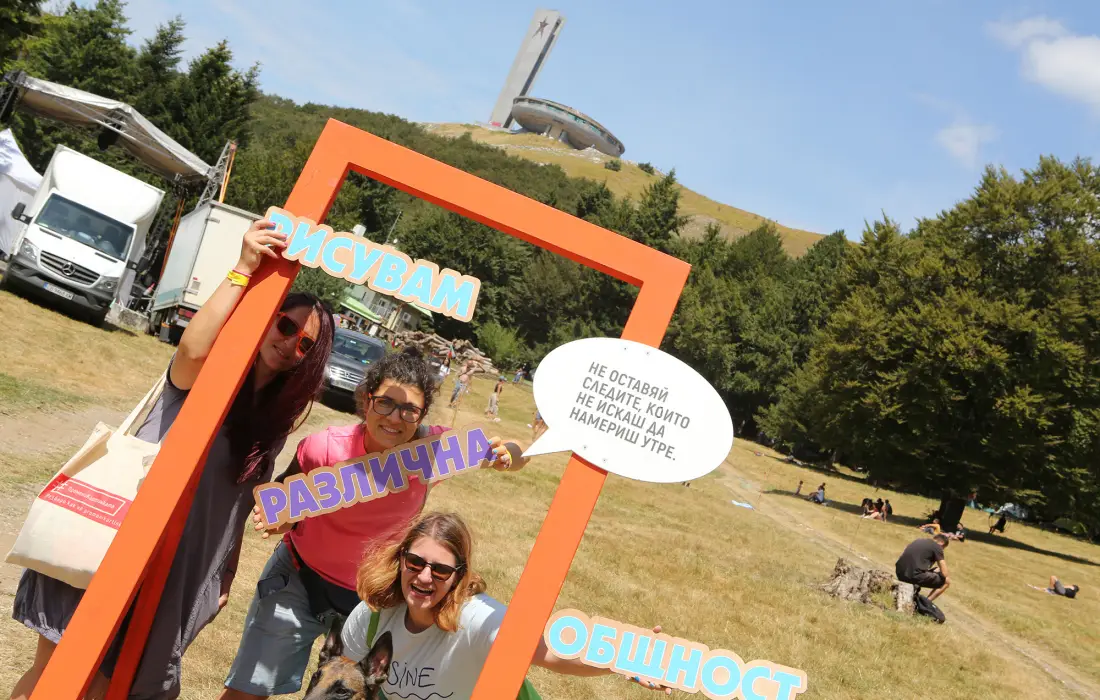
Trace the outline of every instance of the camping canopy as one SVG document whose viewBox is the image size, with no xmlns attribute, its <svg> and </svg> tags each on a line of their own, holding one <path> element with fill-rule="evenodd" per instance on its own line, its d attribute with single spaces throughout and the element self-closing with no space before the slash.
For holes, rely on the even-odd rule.
<svg viewBox="0 0 1100 700">
<path fill-rule="evenodd" d="M 7 81 L 17 88 L 21 94 L 19 109 L 27 113 L 82 127 L 94 127 L 109 124 L 120 134 L 118 145 L 126 150 L 153 172 L 171 181 L 178 178 L 183 184 L 207 180 L 213 168 L 156 127 L 131 105 L 73 88 L 32 77 L 20 72 L 6 76 Z"/>
<path fill-rule="evenodd" d="M 22 153 L 10 129 L 0 132 L 0 253 L 7 255 L 15 255 L 14 245 L 21 225 L 11 217 L 11 211 L 18 204 L 30 205 L 41 181 L 42 176 L 34 170 Z"/>
</svg>

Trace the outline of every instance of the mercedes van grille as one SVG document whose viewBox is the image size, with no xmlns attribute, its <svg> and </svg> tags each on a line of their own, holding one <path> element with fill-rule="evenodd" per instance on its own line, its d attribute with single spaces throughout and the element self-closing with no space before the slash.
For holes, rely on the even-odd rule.
<svg viewBox="0 0 1100 700">
<path fill-rule="evenodd" d="M 92 285 L 99 279 L 99 275 L 93 271 L 89 269 L 71 262 L 57 255 L 44 251 L 40 255 L 41 262 L 46 268 L 62 277 L 84 285 Z"/>
</svg>

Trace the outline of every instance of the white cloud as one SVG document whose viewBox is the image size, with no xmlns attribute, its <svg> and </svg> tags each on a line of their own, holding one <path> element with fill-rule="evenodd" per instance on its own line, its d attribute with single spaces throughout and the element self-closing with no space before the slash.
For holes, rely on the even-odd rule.
<svg viewBox="0 0 1100 700">
<path fill-rule="evenodd" d="M 987 25 L 988 32 L 1001 42 L 1012 48 L 1020 48 L 1033 41 L 1054 39 L 1064 36 L 1069 33 L 1061 22 L 1040 16 L 1026 19 L 1016 22 L 994 22 Z"/>
<path fill-rule="evenodd" d="M 1011 48 L 1021 51 L 1021 71 L 1025 79 L 1040 85 L 1053 92 L 1087 105 L 1100 117 L 1100 35 L 1075 35 L 1059 22 L 1043 17 L 1033 17 L 1013 23 L 1000 22 L 987 25 L 990 34 Z"/>
<path fill-rule="evenodd" d="M 939 130 L 935 137 L 936 142 L 947 151 L 950 156 L 963 166 L 971 169 L 976 168 L 981 164 L 981 149 L 984 144 L 994 141 L 998 135 L 997 129 L 993 125 L 987 124 L 978 124 L 965 121 L 957 121 Z"/>
</svg>

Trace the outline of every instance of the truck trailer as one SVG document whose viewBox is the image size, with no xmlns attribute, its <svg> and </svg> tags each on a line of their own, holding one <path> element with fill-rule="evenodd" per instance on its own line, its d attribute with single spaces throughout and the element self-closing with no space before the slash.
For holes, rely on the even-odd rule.
<svg viewBox="0 0 1100 700">
<path fill-rule="evenodd" d="M 58 145 L 30 205 L 17 204 L 10 215 L 24 226 L 15 241 L 14 252 L 0 286 L 39 297 L 51 304 L 74 313 L 97 325 L 102 323 L 114 302 L 124 307 L 129 299 L 137 262 L 144 252 L 146 239 L 165 192 L 67 147 Z"/>
<path fill-rule="evenodd" d="M 207 300 L 239 258 L 245 233 L 253 222 L 263 217 L 235 207 L 212 201 L 197 208 L 181 218 L 166 258 L 163 271 L 150 308 L 149 332 L 175 345 L 195 313 Z"/>
</svg>

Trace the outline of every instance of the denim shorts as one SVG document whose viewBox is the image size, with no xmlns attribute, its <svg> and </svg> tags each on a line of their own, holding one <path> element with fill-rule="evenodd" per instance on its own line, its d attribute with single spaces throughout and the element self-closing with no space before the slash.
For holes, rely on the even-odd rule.
<svg viewBox="0 0 1100 700">
<path fill-rule="evenodd" d="M 314 641 L 320 636 L 327 634 L 331 620 L 318 620 L 311 611 L 306 590 L 285 544 L 280 542 L 266 564 L 247 614 L 241 642 L 225 683 L 226 687 L 253 695 L 266 696 L 295 693 L 300 690 Z"/>
</svg>

